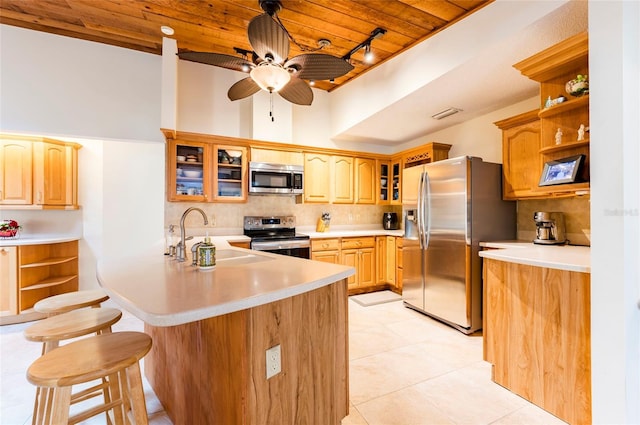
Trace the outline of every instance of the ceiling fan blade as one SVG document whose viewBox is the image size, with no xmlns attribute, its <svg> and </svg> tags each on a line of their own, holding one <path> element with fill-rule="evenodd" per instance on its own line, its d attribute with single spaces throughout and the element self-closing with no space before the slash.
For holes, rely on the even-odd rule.
<svg viewBox="0 0 640 425">
<path fill-rule="evenodd" d="M 287 32 L 269 15 L 265 13 L 252 19 L 248 27 L 248 37 L 252 48 L 260 58 L 266 59 L 268 55 L 271 55 L 276 63 L 282 64 L 288 56 L 289 52 L 289 38 Z"/>
<path fill-rule="evenodd" d="M 295 77 L 292 77 L 287 85 L 278 91 L 281 97 L 292 103 L 300 105 L 311 105 L 313 98 L 313 91 L 305 81 Z"/>
<path fill-rule="evenodd" d="M 285 69 L 293 65 L 300 70 L 296 75 L 298 78 L 310 80 L 327 80 L 339 77 L 351 71 L 354 67 L 347 61 L 337 57 L 326 54 L 302 54 L 294 57 L 285 64 Z"/>
<path fill-rule="evenodd" d="M 217 66 L 228 69 L 239 71 L 243 71 L 243 67 L 248 66 L 249 68 L 253 67 L 253 63 L 242 58 L 223 54 L 204 52 L 183 52 L 178 54 L 179 58 L 182 59 L 194 62 Z"/>
<path fill-rule="evenodd" d="M 237 82 L 230 87 L 228 94 L 229 99 L 233 101 L 245 98 L 257 93 L 261 88 L 255 83 L 251 77 L 247 77 Z"/>
</svg>

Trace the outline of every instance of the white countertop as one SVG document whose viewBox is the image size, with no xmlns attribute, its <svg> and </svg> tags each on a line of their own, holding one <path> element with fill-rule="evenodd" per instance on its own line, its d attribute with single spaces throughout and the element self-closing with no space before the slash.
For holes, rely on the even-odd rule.
<svg viewBox="0 0 640 425">
<path fill-rule="evenodd" d="M 97 273 L 99 283 L 115 302 L 148 324 L 155 326 L 172 326 L 200 320 L 258 306 L 314 290 L 353 275 L 356 271 L 351 267 L 230 247 L 223 238 L 211 237 L 217 248 L 217 264 L 214 270 L 200 270 L 189 261 L 181 263 L 156 251 L 144 257 L 104 259 L 98 262 Z M 239 257 L 224 259 L 226 255 L 239 255 Z"/>
<path fill-rule="evenodd" d="M 495 249 L 480 251 L 479 256 L 502 261 L 548 268 L 579 272 L 590 273 L 590 247 L 582 246 L 560 245 L 538 245 L 531 242 L 515 241 L 501 241 L 496 242 L 482 242 L 481 246 L 501 249 Z"/>
<path fill-rule="evenodd" d="M 83 235 L 65 234 L 36 234 L 19 234 L 18 238 L 0 238 L 0 247 L 7 246 L 14 246 L 31 245 L 55 243 L 67 242 L 81 239 Z"/>
<path fill-rule="evenodd" d="M 313 239 L 347 237 L 383 236 L 397 236 L 401 237 L 405 234 L 403 229 L 393 230 L 385 230 L 381 228 L 366 229 L 332 228 L 330 227 L 329 231 L 325 232 L 315 232 L 315 231 L 302 228 L 296 230 L 300 233 L 308 235 Z"/>
</svg>

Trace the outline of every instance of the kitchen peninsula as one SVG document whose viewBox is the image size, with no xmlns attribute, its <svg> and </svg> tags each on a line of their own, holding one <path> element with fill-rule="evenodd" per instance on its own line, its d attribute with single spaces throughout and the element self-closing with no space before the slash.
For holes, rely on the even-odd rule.
<svg viewBox="0 0 640 425">
<path fill-rule="evenodd" d="M 491 249 L 482 251 L 484 275 L 484 314 L 483 319 L 484 359 L 492 364 L 492 380 L 571 424 L 591 423 L 591 394 L 590 281 L 590 247 L 562 245 L 553 246 L 518 243 L 483 243 L 483 247 Z"/>
<path fill-rule="evenodd" d="M 98 281 L 113 300 L 145 322 L 145 330 L 153 339 L 153 348 L 145 358 L 145 374 L 174 424 L 235 423 L 256 424 L 279 423 L 314 423 L 339 424 L 348 412 L 347 278 L 354 273 L 353 268 L 231 247 L 223 238 L 212 238 L 218 249 L 216 269 L 200 270 L 187 262 L 181 263 L 156 252 L 147 256 L 128 259 L 106 259 L 98 263 Z M 267 379 L 266 350 L 280 345 L 281 372 Z"/>
</svg>

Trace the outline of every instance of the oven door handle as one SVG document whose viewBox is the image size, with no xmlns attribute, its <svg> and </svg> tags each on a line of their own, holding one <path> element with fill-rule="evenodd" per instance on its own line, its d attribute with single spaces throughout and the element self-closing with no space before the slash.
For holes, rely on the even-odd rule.
<svg viewBox="0 0 640 425">
<path fill-rule="evenodd" d="M 264 251 L 284 249 L 307 248 L 311 246 L 309 240 L 292 240 L 284 241 L 259 241 L 251 242 L 251 249 L 260 251 Z"/>
</svg>

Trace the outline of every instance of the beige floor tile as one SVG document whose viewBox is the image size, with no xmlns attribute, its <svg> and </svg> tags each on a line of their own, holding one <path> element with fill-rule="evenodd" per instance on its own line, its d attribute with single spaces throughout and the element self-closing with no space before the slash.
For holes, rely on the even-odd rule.
<svg viewBox="0 0 640 425">
<path fill-rule="evenodd" d="M 527 404 L 525 400 L 494 383 L 490 379 L 490 365 L 484 362 L 480 362 L 472 365 L 418 384 L 414 388 L 420 392 L 452 421 L 458 424 L 489 424 L 511 413 Z"/>
<path fill-rule="evenodd" d="M 494 422 L 492 425 L 563 425 L 567 423 L 563 421 L 542 409 L 532 404 L 528 404 L 523 407 L 513 412 Z"/>
<path fill-rule="evenodd" d="M 352 360 L 380 353 L 404 346 L 409 345 L 410 342 L 403 337 L 383 326 L 376 325 L 356 331 L 349 331 L 349 359 Z"/>
<path fill-rule="evenodd" d="M 450 372 L 453 368 L 431 357 L 424 347 L 419 345 L 412 345 L 350 361 L 350 376 L 349 381 L 351 402 L 357 405 L 364 402 L 428 379 Z"/>
<path fill-rule="evenodd" d="M 434 424 L 441 425 L 454 424 L 437 406 L 432 403 L 427 395 L 411 386 L 359 405 L 358 409 L 369 425 L 429 425 Z"/>
</svg>

